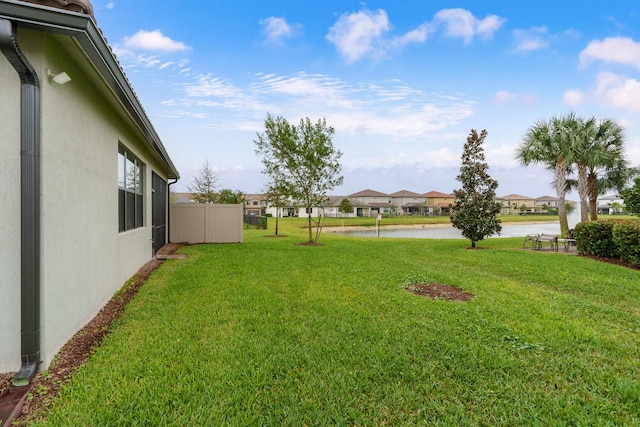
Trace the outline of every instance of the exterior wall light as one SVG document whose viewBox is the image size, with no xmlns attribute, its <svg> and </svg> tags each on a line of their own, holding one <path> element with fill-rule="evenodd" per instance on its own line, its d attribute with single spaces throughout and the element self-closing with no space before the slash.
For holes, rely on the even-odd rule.
<svg viewBox="0 0 640 427">
<path fill-rule="evenodd" d="M 54 74 L 49 68 L 47 71 L 47 75 L 50 79 L 52 81 L 57 84 L 62 85 L 63 85 L 71 81 L 71 79 L 67 73 L 66 72 L 62 72 L 58 74 Z"/>
</svg>

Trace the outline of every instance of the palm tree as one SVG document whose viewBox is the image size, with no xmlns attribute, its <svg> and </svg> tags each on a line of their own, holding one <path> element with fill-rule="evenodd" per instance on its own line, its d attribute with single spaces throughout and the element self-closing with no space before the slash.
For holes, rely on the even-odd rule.
<svg viewBox="0 0 640 427">
<path fill-rule="evenodd" d="M 558 212 L 561 231 L 562 236 L 569 236 L 569 230 L 565 198 L 567 190 L 567 176 L 571 170 L 571 154 L 566 132 L 565 119 L 553 116 L 549 121 L 539 121 L 529 128 L 518 148 L 517 159 L 525 166 L 533 163 L 545 165 L 549 169 L 554 171 L 554 184 L 558 200 Z"/>
<path fill-rule="evenodd" d="M 621 126 L 611 119 L 604 119 L 595 124 L 592 143 L 587 162 L 587 181 L 590 215 L 590 220 L 597 220 L 597 197 L 613 189 L 621 190 L 634 174 L 635 170 L 629 167 L 628 161 L 624 155 L 624 132 Z"/>
<path fill-rule="evenodd" d="M 597 163 L 599 155 L 595 146 L 596 136 L 596 121 L 593 117 L 587 120 L 576 116 L 575 113 L 570 113 L 563 119 L 562 130 L 563 134 L 569 147 L 569 151 L 568 162 L 577 164 L 577 188 L 580 201 L 580 207 L 581 221 L 585 222 L 589 220 L 588 213 L 588 198 L 589 194 L 588 181 L 588 169 L 590 165 Z"/>
</svg>

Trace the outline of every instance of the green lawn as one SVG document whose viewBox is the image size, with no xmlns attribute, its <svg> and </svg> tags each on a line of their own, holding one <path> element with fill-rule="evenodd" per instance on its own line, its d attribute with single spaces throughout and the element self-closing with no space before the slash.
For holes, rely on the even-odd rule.
<svg viewBox="0 0 640 427">
<path fill-rule="evenodd" d="M 468 240 L 441 240 L 352 238 L 333 233 L 321 236 L 322 247 L 297 246 L 307 235 L 292 223 L 284 221 L 285 238 L 266 238 L 273 230 L 246 230 L 244 244 L 190 246 L 181 250 L 189 259 L 168 261 L 151 276 L 93 358 L 75 374 L 44 422 L 53 425 L 295 425 L 639 425 L 640 421 L 640 272 L 562 253 L 520 251 L 522 239 L 490 239 L 479 243 L 483 250 L 468 250 Z M 477 295 L 469 302 L 451 302 L 418 297 L 402 289 L 417 280 L 457 286 Z"/>
</svg>

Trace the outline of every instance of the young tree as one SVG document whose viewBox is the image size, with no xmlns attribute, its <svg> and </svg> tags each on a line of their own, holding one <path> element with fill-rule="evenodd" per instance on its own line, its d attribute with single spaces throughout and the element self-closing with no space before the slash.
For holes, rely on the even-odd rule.
<svg viewBox="0 0 640 427">
<path fill-rule="evenodd" d="M 339 206 L 339 211 L 344 214 L 348 214 L 353 213 L 353 206 L 349 200 L 348 198 L 343 198 Z"/>
<path fill-rule="evenodd" d="M 219 193 L 217 202 L 221 204 L 243 204 L 245 200 L 243 191 L 238 190 L 222 189 Z"/>
<path fill-rule="evenodd" d="M 265 192 L 266 201 L 268 205 L 276 207 L 275 226 L 275 235 L 278 236 L 279 232 L 279 220 L 281 209 L 286 206 L 288 189 L 281 177 L 276 177 L 272 176 Z"/>
<path fill-rule="evenodd" d="M 463 236 L 471 240 L 471 246 L 476 248 L 476 243 L 493 234 L 502 231 L 501 223 L 497 216 L 501 208 L 500 204 L 495 202 L 495 191 L 498 186 L 497 181 L 491 178 L 488 173 L 488 165 L 485 160 L 484 151 L 482 145 L 487 135 L 486 129 L 482 131 L 479 136 L 473 128 L 467 139 L 462 156 L 462 163 L 459 174 L 456 179 L 462 183 L 462 189 L 454 190 L 455 201 L 451 209 L 450 219 L 453 226 L 462 231 Z"/>
<path fill-rule="evenodd" d="M 217 179 L 213 171 L 210 167 L 208 160 L 206 160 L 198 176 L 195 176 L 192 184 L 187 186 L 187 189 L 193 194 L 193 200 L 197 203 L 216 203 L 218 199 L 218 194 L 215 192 Z"/>
<path fill-rule="evenodd" d="M 334 129 L 326 125 L 326 120 L 322 119 L 313 125 L 309 118 L 301 119 L 298 126 L 289 124 L 287 120 L 281 117 L 274 118 L 268 114 L 265 123 L 265 134 L 258 134 L 258 139 L 254 141 L 257 145 L 256 154 L 263 156 L 264 173 L 272 177 L 283 179 L 287 184 L 287 195 L 305 207 L 308 215 L 309 243 L 316 243 L 319 235 L 320 221 L 316 223 L 319 228 L 314 241 L 312 230 L 312 207 L 319 207 L 326 198 L 326 192 L 343 183 L 343 177 L 339 175 L 341 168 L 339 161 L 342 153 L 333 146 L 332 140 Z"/>
</svg>

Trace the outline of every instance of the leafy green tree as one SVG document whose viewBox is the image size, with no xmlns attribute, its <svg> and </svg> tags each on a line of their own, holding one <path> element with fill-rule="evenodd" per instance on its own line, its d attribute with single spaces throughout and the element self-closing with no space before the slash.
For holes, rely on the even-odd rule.
<svg viewBox="0 0 640 427">
<path fill-rule="evenodd" d="M 351 202 L 350 202 L 348 198 L 343 198 L 339 206 L 339 211 L 344 214 L 348 214 L 353 213 L 353 206 Z"/>
<path fill-rule="evenodd" d="M 217 202 L 221 204 L 243 204 L 245 200 L 244 194 L 241 190 L 222 189 L 219 193 Z"/>
<path fill-rule="evenodd" d="M 623 198 L 625 206 L 625 211 L 631 213 L 635 215 L 640 216 L 640 177 L 636 177 L 634 180 L 634 185 L 630 187 L 624 189 L 620 192 L 620 196 Z"/>
<path fill-rule="evenodd" d="M 570 146 L 563 128 L 563 118 L 554 117 L 547 121 L 539 121 L 529 128 L 519 146 L 516 157 L 525 166 L 532 164 L 541 164 L 554 172 L 553 184 L 556 190 L 558 202 L 558 214 L 562 236 L 569 236 L 569 230 L 566 205 L 566 194 L 568 189 L 567 176 L 571 171 Z"/>
<path fill-rule="evenodd" d="M 459 174 L 456 179 L 461 182 L 462 188 L 454 191 L 455 201 L 451 209 L 450 219 L 453 226 L 462 231 L 463 236 L 471 240 L 471 246 L 476 248 L 476 243 L 495 233 L 499 233 L 502 229 L 498 215 L 501 209 L 501 205 L 495 202 L 496 192 L 499 183 L 488 175 L 488 165 L 485 160 L 484 150 L 482 145 L 487 135 L 486 129 L 482 131 L 479 136 L 473 128 L 467 139 L 462 156 L 462 163 Z"/>
<path fill-rule="evenodd" d="M 187 186 L 187 188 L 192 194 L 193 200 L 197 203 L 217 203 L 218 199 L 218 194 L 215 192 L 217 179 L 207 160 L 206 159 L 204 164 L 198 175 L 194 177 L 192 184 Z"/>
<path fill-rule="evenodd" d="M 317 231 L 314 239 L 312 229 L 313 225 L 312 212 L 313 207 L 319 207 L 326 200 L 328 191 L 342 184 L 344 178 L 340 175 L 341 167 L 339 160 L 342 153 L 333 146 L 332 139 L 335 130 L 327 125 L 325 118 L 314 124 L 309 118 L 301 119 L 298 126 L 293 125 L 280 116 L 275 118 L 268 114 L 265 123 L 265 133 L 257 135 L 258 139 L 254 141 L 257 145 L 256 154 L 261 155 L 264 168 L 263 173 L 271 177 L 283 179 L 286 184 L 287 195 L 306 209 L 308 217 L 309 243 L 317 243 L 320 230 L 320 220 L 316 221 Z"/>
</svg>

